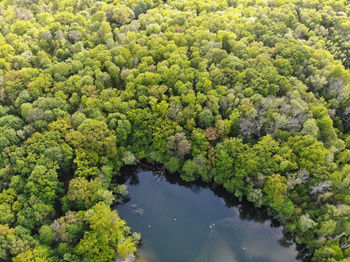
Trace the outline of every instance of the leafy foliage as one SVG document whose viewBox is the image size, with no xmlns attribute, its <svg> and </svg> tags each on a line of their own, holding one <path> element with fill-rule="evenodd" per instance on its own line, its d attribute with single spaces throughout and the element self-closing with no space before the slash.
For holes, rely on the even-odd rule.
<svg viewBox="0 0 350 262">
<path fill-rule="evenodd" d="M 114 261 L 116 256 L 125 257 L 134 252 L 139 239 L 110 207 L 124 187 L 112 185 L 112 178 L 123 165 L 135 164 L 142 159 L 164 165 L 171 172 L 187 181 L 201 180 L 222 185 L 225 189 L 239 198 L 245 197 L 258 207 L 265 206 L 285 227 L 298 243 L 305 244 L 316 261 L 349 261 L 350 209 L 350 81 L 349 24 L 350 6 L 346 0 L 279 1 L 211 0 L 206 1 L 152 0 L 36 1 L 2 0 L 0 7 L 0 261 Z"/>
</svg>

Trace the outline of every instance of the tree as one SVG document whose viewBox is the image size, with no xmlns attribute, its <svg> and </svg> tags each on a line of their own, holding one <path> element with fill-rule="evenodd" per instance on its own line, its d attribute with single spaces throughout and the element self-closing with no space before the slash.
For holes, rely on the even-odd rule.
<svg viewBox="0 0 350 262">
<path fill-rule="evenodd" d="M 43 244 L 49 246 L 52 245 L 55 239 L 55 233 L 50 226 L 46 225 L 44 225 L 40 228 L 39 233 L 40 242 Z"/>
<path fill-rule="evenodd" d="M 54 232 L 56 237 L 56 241 L 60 240 L 62 245 L 67 244 L 73 247 L 81 240 L 85 232 L 88 228 L 88 224 L 84 221 L 83 217 L 76 212 L 72 211 L 68 211 L 64 216 L 57 219 L 53 221 L 50 227 Z M 48 228 L 49 237 L 51 238 L 51 233 Z M 70 248 L 69 251 L 70 253 L 74 253 Z"/>
<path fill-rule="evenodd" d="M 181 174 L 181 178 L 185 181 L 189 182 L 191 181 L 195 181 L 198 177 L 196 170 L 197 169 L 194 162 L 191 160 L 186 160 L 182 168 L 183 173 Z"/>
<path fill-rule="evenodd" d="M 178 157 L 180 159 L 184 159 L 184 158 L 191 150 L 191 142 L 188 140 L 187 139 L 185 133 L 181 132 L 182 133 L 177 133 L 173 136 L 171 136 L 168 138 L 167 145 L 167 151 L 169 155 Z"/>
<path fill-rule="evenodd" d="M 236 196 L 241 197 L 244 190 L 244 178 L 246 174 L 241 172 L 236 173 L 237 167 L 236 169 L 237 164 L 242 162 L 243 158 L 243 153 L 248 149 L 246 145 L 243 144 L 242 140 L 235 138 L 231 138 L 229 139 L 224 139 L 223 142 L 219 143 L 216 148 L 216 163 L 214 179 L 216 183 L 224 185 L 225 189 L 236 194 Z"/>
<path fill-rule="evenodd" d="M 332 261 L 338 261 L 343 258 L 343 254 L 342 251 L 337 243 L 332 243 L 334 244 L 329 243 L 331 244 L 326 245 L 315 251 L 314 259 L 321 262 Z"/>
<path fill-rule="evenodd" d="M 3 224 L 8 224 L 10 225 L 14 223 L 15 221 L 15 215 L 11 209 L 11 205 L 6 203 L 2 203 L 1 205 L 0 203 L 0 223 Z"/>
<path fill-rule="evenodd" d="M 214 118 L 212 112 L 208 109 L 206 109 L 199 113 L 199 125 L 203 128 L 205 128 L 213 125 Z"/>
<path fill-rule="evenodd" d="M 270 175 L 277 171 L 279 167 L 277 160 L 277 154 L 280 147 L 279 143 L 275 140 L 273 139 L 271 135 L 267 135 L 263 137 L 262 137 L 258 143 L 253 146 L 251 151 L 253 152 L 252 156 L 256 162 L 257 167 L 254 172 L 260 172 L 265 175 Z M 254 171 L 253 167 L 249 167 L 248 169 L 253 169 Z M 250 173 L 250 175 L 255 175 L 254 173 Z M 248 158 L 249 161 L 249 155 L 247 158 Z"/>
<path fill-rule="evenodd" d="M 69 186 L 67 194 L 63 200 L 65 210 L 81 210 L 88 209 L 99 202 L 103 202 L 107 205 L 111 205 L 114 198 L 111 192 L 104 188 L 103 187 L 101 181 L 97 178 L 93 180 L 89 181 L 83 177 L 79 177 L 71 180 Z"/>
<path fill-rule="evenodd" d="M 329 116 L 326 108 L 322 106 L 315 106 L 313 107 L 312 108 L 312 112 L 316 121 L 318 127 L 320 131 L 320 137 L 322 141 L 324 141 L 326 146 L 329 147 L 337 138 L 337 136 L 333 127 L 333 122 L 331 118 Z"/>
<path fill-rule="evenodd" d="M 194 156 L 198 156 L 196 155 L 201 154 L 206 155 L 206 151 L 205 151 L 209 145 L 209 143 L 207 139 L 206 138 L 204 131 L 201 129 L 196 128 L 196 129 L 193 130 L 191 139 L 192 141 L 192 155 Z"/>
<path fill-rule="evenodd" d="M 117 140 L 119 144 L 125 144 L 127 141 L 128 135 L 130 134 L 131 130 L 131 123 L 127 120 L 118 120 L 117 123 L 116 133 L 117 135 Z"/>
<path fill-rule="evenodd" d="M 304 122 L 302 132 L 303 135 L 310 135 L 317 139 L 319 136 L 319 129 L 317 125 L 317 123 L 315 119 L 309 119 Z"/>
<path fill-rule="evenodd" d="M 119 256 L 124 257 L 130 253 L 132 253 L 136 250 L 134 241 L 127 239 L 130 232 L 124 221 L 120 219 L 116 211 L 111 211 L 104 203 L 100 202 L 91 209 L 85 213 L 85 216 L 90 225 L 90 231 L 86 232 L 83 238 L 76 247 L 75 252 L 83 257 L 83 259 L 98 261 L 110 261 L 115 259 L 116 255 L 115 251 L 117 248 Z"/>
<path fill-rule="evenodd" d="M 311 174 L 322 176 L 323 172 L 326 167 L 325 164 L 325 158 L 328 153 L 328 151 L 323 144 L 319 142 L 313 137 L 308 135 L 309 136 L 297 136 L 288 138 L 288 143 L 289 147 L 293 150 L 293 152 L 296 156 L 296 161 L 300 169 L 305 169 Z"/>
<path fill-rule="evenodd" d="M 76 131 L 72 131 L 66 135 L 66 140 L 69 142 L 76 148 L 83 148 L 86 150 L 90 150 L 99 154 L 100 155 L 105 155 L 111 158 L 115 156 L 117 151 L 116 146 L 116 139 L 115 132 L 108 129 L 108 127 L 106 123 L 97 120 L 89 119 L 85 119 L 81 124 Z"/>
<path fill-rule="evenodd" d="M 266 194 L 268 201 L 279 203 L 283 202 L 287 192 L 287 179 L 278 174 L 272 174 L 274 175 L 269 176 L 267 181 L 263 189 Z"/>
<path fill-rule="evenodd" d="M 266 203 L 271 206 L 276 213 L 279 218 L 284 221 L 290 218 L 294 211 L 294 206 L 290 199 L 288 198 L 287 193 L 287 179 L 278 174 L 274 174 L 269 176 L 263 190 L 266 195 Z"/>
<path fill-rule="evenodd" d="M 261 189 L 253 189 L 252 187 L 252 189 L 248 191 L 247 195 L 247 199 L 252 202 L 253 202 L 256 207 L 261 207 L 264 202 L 263 199 L 263 193 Z"/>
<path fill-rule="evenodd" d="M 25 192 L 30 196 L 35 196 L 44 202 L 52 205 L 56 199 L 59 192 L 61 184 L 58 180 L 58 175 L 56 171 L 52 169 L 48 169 L 44 166 L 40 165 L 36 165 L 28 179 L 28 181 L 25 187 Z"/>
<path fill-rule="evenodd" d="M 169 172 L 174 173 L 180 170 L 181 166 L 181 163 L 179 159 L 175 157 L 170 157 L 170 158 L 165 164 L 165 166 Z"/>
<path fill-rule="evenodd" d="M 14 258 L 13 261 L 16 262 L 48 262 L 53 261 L 49 254 L 49 249 L 48 247 L 40 246 L 32 250 L 30 250 L 26 252 L 21 253 Z"/>
</svg>

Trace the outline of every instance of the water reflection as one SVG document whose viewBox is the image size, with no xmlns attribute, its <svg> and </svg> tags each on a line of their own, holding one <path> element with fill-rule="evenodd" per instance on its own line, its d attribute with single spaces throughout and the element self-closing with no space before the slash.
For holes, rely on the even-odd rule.
<svg viewBox="0 0 350 262">
<path fill-rule="evenodd" d="M 123 204 L 117 207 L 119 214 L 126 220 L 133 230 L 142 233 L 142 245 L 139 252 L 137 261 L 168 262 L 193 262 L 216 262 L 236 261 L 243 262 L 270 262 L 308 260 L 303 253 L 299 253 L 295 245 L 287 236 L 283 234 L 282 229 L 276 221 L 270 219 L 263 209 L 258 209 L 246 201 L 239 201 L 219 187 L 209 189 L 207 185 L 200 183 L 190 184 L 179 180 L 178 176 L 167 174 L 160 176 L 144 167 L 141 168 L 129 168 L 123 170 L 123 177 L 119 177 L 118 183 L 126 183 L 130 194 Z"/>
</svg>

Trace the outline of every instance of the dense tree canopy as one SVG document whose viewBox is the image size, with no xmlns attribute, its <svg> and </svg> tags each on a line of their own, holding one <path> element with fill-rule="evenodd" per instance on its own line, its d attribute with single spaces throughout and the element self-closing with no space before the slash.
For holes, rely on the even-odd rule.
<svg viewBox="0 0 350 262">
<path fill-rule="evenodd" d="M 350 5 L 348 0 L 249 0 L 167 0 L 52 0 L 42 1 L 0 0 L 0 261 L 114 261 L 117 256 L 125 257 L 135 251 L 140 236 L 131 233 L 126 224 L 110 206 L 124 189 L 112 184 L 112 179 L 123 165 L 135 164 L 141 159 L 164 165 L 168 170 L 186 181 L 202 180 L 209 183 L 222 185 L 233 197 L 246 198 L 258 207 L 263 206 L 285 226 L 286 231 L 293 235 L 297 243 L 306 245 L 315 262 L 349 261 L 350 254 Z"/>
</svg>

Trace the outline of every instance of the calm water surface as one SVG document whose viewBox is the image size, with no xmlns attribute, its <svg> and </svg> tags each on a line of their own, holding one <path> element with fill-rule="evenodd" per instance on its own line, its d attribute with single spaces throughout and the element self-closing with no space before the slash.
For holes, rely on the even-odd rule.
<svg viewBox="0 0 350 262">
<path fill-rule="evenodd" d="M 297 261 L 298 252 L 295 245 L 284 238 L 281 227 L 273 223 L 263 211 L 256 209 L 247 203 L 234 201 L 232 196 L 228 196 L 220 190 L 213 190 L 197 185 L 188 186 L 179 181 L 173 176 L 160 177 L 151 171 L 145 171 L 139 168 L 135 171 L 123 171 L 130 173 L 125 175 L 124 180 L 128 186 L 129 198 L 125 203 L 117 207 L 120 216 L 126 220 L 132 230 L 142 233 L 142 244 L 139 250 L 137 261 L 168 262 L 280 262 L 290 262 Z"/>
</svg>

